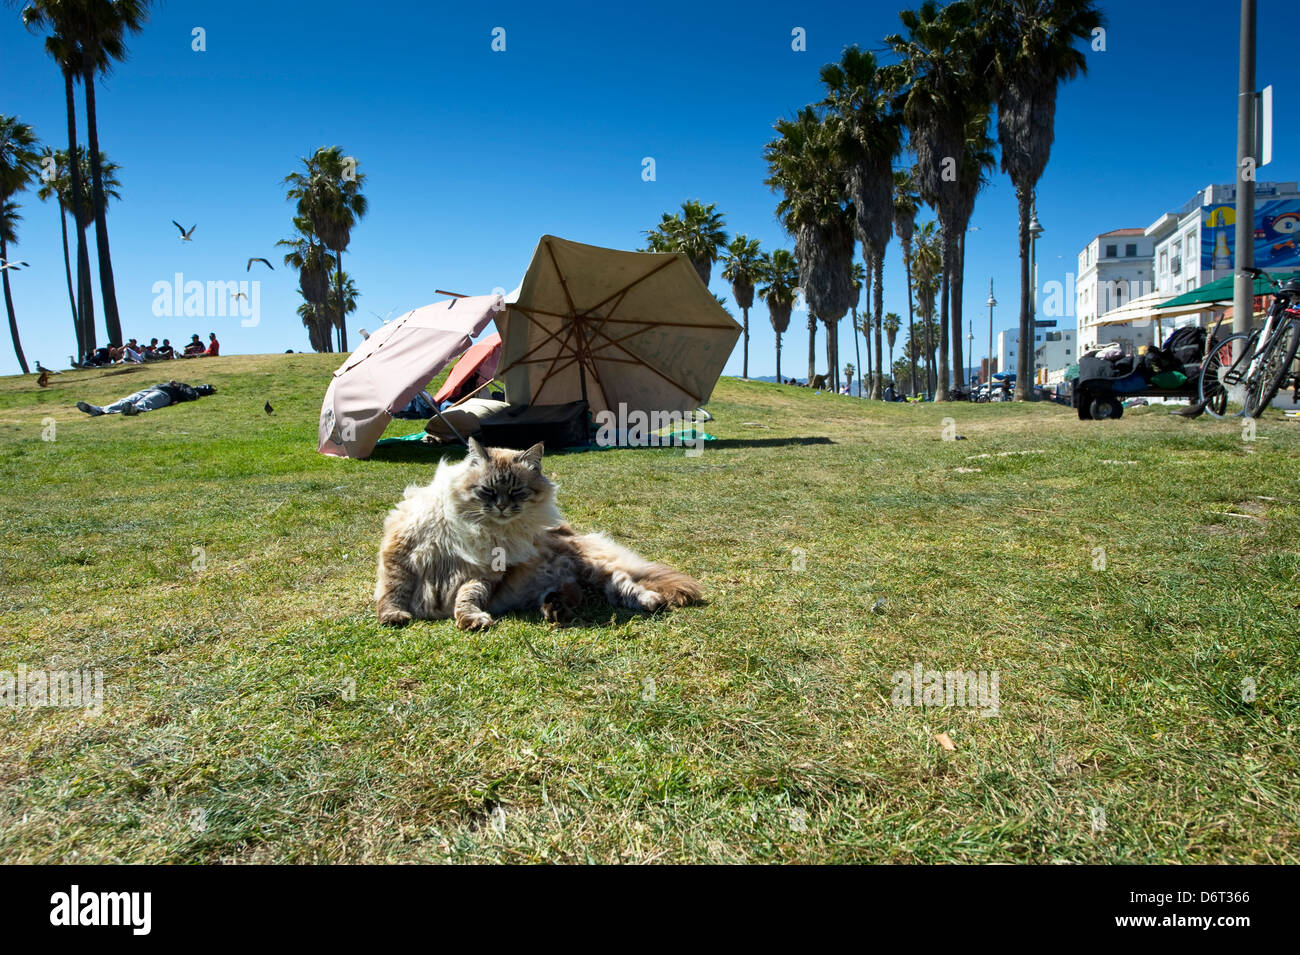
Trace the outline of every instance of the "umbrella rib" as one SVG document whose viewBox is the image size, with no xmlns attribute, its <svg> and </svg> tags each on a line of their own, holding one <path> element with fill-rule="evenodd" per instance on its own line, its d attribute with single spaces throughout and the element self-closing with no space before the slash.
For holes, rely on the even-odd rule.
<svg viewBox="0 0 1300 955">
<path fill-rule="evenodd" d="M 550 342 L 554 340 L 562 350 L 565 343 L 560 341 L 559 332 L 554 332 L 547 328 L 543 323 L 536 319 L 529 309 L 513 304 L 508 306 L 517 310 L 522 313 L 542 331 L 547 337 L 519 359 L 511 363 L 504 368 L 498 370 L 497 374 L 501 375 L 518 364 L 524 363 L 534 354 Z"/>
<path fill-rule="evenodd" d="M 609 339 L 602 333 L 598 333 L 606 338 L 608 345 L 616 348 L 632 359 L 632 363 L 639 364 L 658 375 L 666 381 L 698 402 L 702 400 L 699 396 L 686 387 L 640 357 L 630 352 L 617 342 Z M 603 356 L 600 360 L 615 360 Z M 608 346 L 600 346 L 603 348 Z"/>
<path fill-rule="evenodd" d="M 650 271 L 610 294 L 603 300 L 584 310 L 584 314 L 598 309 L 611 300 L 621 295 L 625 296 L 630 289 L 678 261 L 685 261 L 684 257 L 677 253 L 669 260 L 660 264 Z"/>
</svg>

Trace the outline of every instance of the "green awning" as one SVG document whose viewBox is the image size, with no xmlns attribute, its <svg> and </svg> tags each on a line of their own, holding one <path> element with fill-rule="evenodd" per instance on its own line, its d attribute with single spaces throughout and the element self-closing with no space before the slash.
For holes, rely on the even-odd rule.
<svg viewBox="0 0 1300 955">
<path fill-rule="evenodd" d="M 1157 311 L 1191 305 L 1215 303 L 1231 304 L 1234 296 L 1234 275 L 1229 275 L 1156 305 Z M 1265 275 L 1255 277 L 1254 288 L 1254 296 L 1272 295 L 1274 289 L 1273 278 Z"/>
</svg>

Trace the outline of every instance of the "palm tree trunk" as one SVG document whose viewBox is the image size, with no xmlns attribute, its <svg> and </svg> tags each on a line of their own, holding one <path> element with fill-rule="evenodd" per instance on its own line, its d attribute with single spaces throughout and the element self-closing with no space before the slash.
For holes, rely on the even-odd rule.
<svg viewBox="0 0 1300 955">
<path fill-rule="evenodd" d="M 1034 332 L 1032 325 L 1031 306 L 1033 294 L 1030 258 L 1030 238 L 1029 225 L 1031 219 L 1033 200 L 1032 189 L 1017 189 L 1019 215 L 1020 297 L 1019 338 L 1016 371 L 1015 399 L 1019 401 L 1027 400 L 1030 393 L 1032 372 Z"/>
<path fill-rule="evenodd" d="M 882 340 L 883 318 L 883 269 L 884 249 L 882 248 L 880 254 L 874 257 L 875 267 L 874 271 L 875 351 L 875 374 L 876 380 L 873 386 L 873 397 L 883 401 L 884 384 L 883 379 L 883 353 Z"/>
<path fill-rule="evenodd" d="M 78 293 L 83 319 L 83 333 L 88 343 L 87 348 L 94 351 L 96 345 L 95 311 L 89 256 L 84 230 L 78 229 L 80 237 L 78 245 Z M 109 339 L 109 344 L 122 345 L 121 341 Z"/>
<path fill-rule="evenodd" d="M 858 326 L 856 306 L 851 311 L 852 326 L 854 333 L 856 372 L 857 370 L 857 389 L 858 397 L 862 399 L 862 389 L 863 367 L 861 363 L 861 358 L 859 341 L 857 332 Z"/>
<path fill-rule="evenodd" d="M 345 354 L 348 350 L 348 341 L 346 327 L 346 309 L 343 294 L 342 279 L 343 275 L 341 261 L 342 249 L 336 253 L 336 284 L 339 303 L 339 351 Z"/>
<path fill-rule="evenodd" d="M 778 384 L 784 384 L 781 374 L 781 333 L 777 332 L 776 335 L 776 376 L 778 380 Z"/>
<path fill-rule="evenodd" d="M 911 243 L 910 239 L 903 243 L 908 299 L 908 323 L 911 382 L 911 390 L 914 396 L 917 392 L 916 340 L 915 336 L 913 314 L 913 299 L 911 261 Z"/>
<path fill-rule="evenodd" d="M 742 308 L 743 320 L 743 354 L 742 379 L 748 379 L 748 352 L 750 333 L 748 311 L 748 307 Z"/>
<path fill-rule="evenodd" d="M 815 317 L 809 312 L 808 326 L 809 336 L 808 381 L 810 387 L 816 375 L 815 368 L 816 353 L 815 348 L 816 327 L 817 323 Z"/>
<path fill-rule="evenodd" d="M 59 210 L 61 223 L 61 231 L 66 280 L 77 345 L 76 361 L 80 362 L 84 358 L 85 352 L 83 346 L 81 325 L 78 319 L 76 297 L 73 289 L 73 285 L 67 226 L 67 216 L 61 200 L 56 195 L 55 200 Z"/>
<path fill-rule="evenodd" d="M 110 341 L 123 342 L 122 332 L 115 292 L 115 287 L 106 221 L 106 203 L 104 197 L 102 172 L 98 141 L 94 76 L 95 66 L 87 57 L 83 69 L 87 117 L 89 155 L 92 178 L 92 198 L 96 232 L 97 254 L 102 304 L 104 311 L 107 333 Z"/>
<path fill-rule="evenodd" d="M 953 229 L 942 223 L 942 252 L 940 302 L 939 350 L 935 396 L 936 401 L 949 401 L 950 381 L 949 347 L 950 333 L 949 295 L 950 289 L 950 272 L 955 256 L 951 236 Z"/>
<path fill-rule="evenodd" d="M 29 370 L 20 340 L 11 294 L 9 275 L 10 270 L 6 269 L 0 272 L 0 278 L 3 284 L 3 291 L 11 336 L 17 360 L 23 374 L 28 374 Z M 0 235 L 0 260 L 7 261 L 8 257 L 7 247 L 2 233 Z"/>
<path fill-rule="evenodd" d="M 955 385 L 959 392 L 965 392 L 968 386 L 968 380 L 964 363 L 962 340 L 962 296 L 964 276 L 964 255 L 965 223 L 955 239 L 955 260 L 951 283 L 951 322 L 953 342 L 953 364 Z"/>
<path fill-rule="evenodd" d="M 831 322 L 826 322 L 826 341 L 825 345 L 828 364 L 828 373 L 827 380 L 829 388 L 833 391 L 838 391 L 838 373 L 836 367 L 836 359 L 834 351 L 834 327 Z"/>
<path fill-rule="evenodd" d="M 87 300 L 88 276 L 87 252 L 85 236 L 80 224 L 82 220 L 82 188 L 75 122 L 76 112 L 72 72 L 64 70 L 67 121 L 69 146 L 68 150 L 73 222 L 77 235 L 78 281 L 78 320 L 81 332 L 82 347 L 86 352 L 93 351 L 96 346 L 93 312 L 93 300 Z"/>
<path fill-rule="evenodd" d="M 870 332 L 870 303 L 868 302 L 866 313 L 862 321 L 861 332 L 866 344 L 867 361 L 866 366 L 867 376 L 867 396 L 869 400 L 874 394 L 874 370 L 873 356 Z"/>
</svg>

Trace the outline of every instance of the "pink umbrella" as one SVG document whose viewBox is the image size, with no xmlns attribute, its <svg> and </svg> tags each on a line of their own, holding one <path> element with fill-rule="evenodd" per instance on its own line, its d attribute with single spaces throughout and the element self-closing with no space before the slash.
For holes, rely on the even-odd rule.
<svg viewBox="0 0 1300 955">
<path fill-rule="evenodd" d="M 320 418 L 318 452 L 327 455 L 356 458 L 368 457 L 394 414 L 421 392 L 455 355 L 460 354 L 504 306 L 502 295 L 485 295 L 440 301 L 409 312 L 376 331 L 335 371 L 324 400 Z"/>
<path fill-rule="evenodd" d="M 494 378 L 501 351 L 502 341 L 499 333 L 493 333 L 472 346 L 459 360 L 440 389 L 433 397 L 436 406 L 445 401 L 458 401 L 464 396 L 480 388 Z"/>
</svg>

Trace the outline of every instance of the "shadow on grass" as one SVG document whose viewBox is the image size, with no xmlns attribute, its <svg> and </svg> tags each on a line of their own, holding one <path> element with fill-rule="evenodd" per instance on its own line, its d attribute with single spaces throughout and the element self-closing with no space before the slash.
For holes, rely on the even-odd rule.
<svg viewBox="0 0 1300 955">
<path fill-rule="evenodd" d="M 776 447 L 799 445 L 809 446 L 814 445 L 831 445 L 835 443 L 830 437 L 820 436 L 810 436 L 808 437 L 764 438 L 754 439 L 721 439 L 705 443 L 705 447 L 709 449 L 740 448 L 753 448 Z"/>
</svg>

